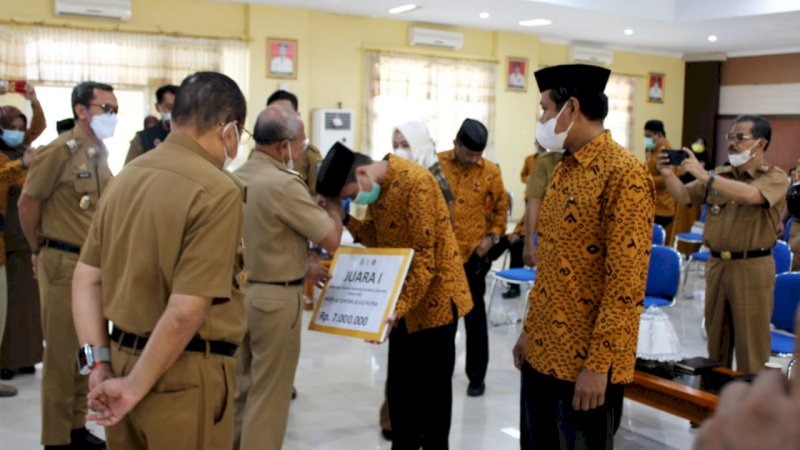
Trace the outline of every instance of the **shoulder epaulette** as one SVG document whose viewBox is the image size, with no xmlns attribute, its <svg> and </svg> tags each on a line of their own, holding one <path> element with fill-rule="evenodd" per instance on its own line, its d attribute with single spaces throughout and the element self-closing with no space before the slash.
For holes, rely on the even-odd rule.
<svg viewBox="0 0 800 450">
<path fill-rule="evenodd" d="M 714 173 L 717 174 L 729 174 L 733 172 L 733 167 L 731 166 L 719 166 L 714 169 Z"/>
</svg>

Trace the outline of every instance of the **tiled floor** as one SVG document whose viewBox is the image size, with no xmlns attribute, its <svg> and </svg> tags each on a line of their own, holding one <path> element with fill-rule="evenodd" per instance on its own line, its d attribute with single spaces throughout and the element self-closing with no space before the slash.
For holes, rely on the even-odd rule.
<svg viewBox="0 0 800 450">
<path fill-rule="evenodd" d="M 389 449 L 391 444 L 381 438 L 377 423 L 378 409 L 381 403 L 386 372 L 387 345 L 374 345 L 351 339 L 306 330 L 303 334 L 303 344 L 296 382 L 299 395 L 292 405 L 285 446 L 289 450 L 314 449 Z M 497 450 L 518 448 L 519 376 L 512 363 L 511 349 L 519 333 L 519 324 L 490 328 L 491 360 L 486 382 L 487 388 L 484 397 L 470 398 L 465 395 L 467 383 L 464 373 L 465 342 L 463 326 L 457 336 L 457 361 L 453 383 L 454 395 L 450 442 L 453 449 L 484 449 Z M 687 421 L 626 399 L 622 426 L 616 437 L 617 449 L 691 449 L 695 434 Z M 40 422 L 39 401 L 39 373 L 35 376 L 20 376 L 10 382 L 21 390 L 15 398 L 0 399 L 0 449 L 24 450 L 41 448 L 38 444 Z M 698 271 L 691 274 L 686 291 L 697 291 L 694 299 L 686 299 L 682 292 L 675 306 L 667 309 L 687 355 L 706 355 L 705 342 L 700 331 L 702 308 L 702 272 Z M 495 291 L 497 311 L 491 312 L 496 321 L 502 320 L 508 313 L 522 315 L 523 300 L 501 300 L 499 285 Z M 311 314 L 305 313 L 306 323 Z"/>
</svg>

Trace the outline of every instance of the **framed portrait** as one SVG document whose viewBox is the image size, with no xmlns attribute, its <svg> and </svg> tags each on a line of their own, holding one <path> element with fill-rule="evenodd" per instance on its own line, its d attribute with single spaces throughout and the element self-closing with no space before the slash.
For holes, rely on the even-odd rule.
<svg viewBox="0 0 800 450">
<path fill-rule="evenodd" d="M 508 57 L 507 62 L 507 91 L 526 92 L 528 80 L 527 71 L 529 66 L 527 58 Z"/>
<path fill-rule="evenodd" d="M 664 74 L 660 73 L 649 73 L 648 80 L 648 102 L 655 103 L 663 103 L 664 95 Z"/>
<path fill-rule="evenodd" d="M 267 38 L 267 76 L 270 78 L 280 78 L 297 79 L 298 47 L 297 40 L 276 38 Z"/>
</svg>

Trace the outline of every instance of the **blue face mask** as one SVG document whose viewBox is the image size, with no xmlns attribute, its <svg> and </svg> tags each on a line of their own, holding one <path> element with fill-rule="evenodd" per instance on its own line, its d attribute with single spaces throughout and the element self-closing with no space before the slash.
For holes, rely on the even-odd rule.
<svg viewBox="0 0 800 450">
<path fill-rule="evenodd" d="M 368 205 L 374 202 L 379 198 L 381 191 L 380 185 L 376 183 L 369 177 L 372 184 L 372 189 L 369 191 L 362 191 L 359 183 L 359 191 L 355 198 L 353 199 L 353 203 L 360 205 Z"/>
<path fill-rule="evenodd" d="M 646 149 L 648 150 L 652 150 L 655 146 L 655 144 L 652 138 L 650 137 L 645 137 L 644 140 L 644 144 Z"/>
<path fill-rule="evenodd" d="M 6 145 L 10 148 L 15 148 L 19 146 L 23 143 L 25 132 L 23 131 L 2 129 L 2 134 L 0 137 Z"/>
</svg>

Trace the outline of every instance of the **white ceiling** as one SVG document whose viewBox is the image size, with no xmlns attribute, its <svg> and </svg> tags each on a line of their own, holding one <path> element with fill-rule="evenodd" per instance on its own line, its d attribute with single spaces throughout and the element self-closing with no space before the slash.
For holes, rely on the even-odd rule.
<svg viewBox="0 0 800 450">
<path fill-rule="evenodd" d="M 529 33 L 550 41 L 594 43 L 611 48 L 639 50 L 677 55 L 720 52 L 732 56 L 800 51 L 800 0 L 491 0 L 225 0 L 240 3 L 275 5 L 404 21 Z M 388 13 L 389 8 L 415 2 L 423 8 L 405 14 L 393 15 Z M 545 18 L 554 22 L 548 26 L 529 28 L 518 25 L 519 20 Z M 479 19 L 481 11 L 490 13 L 489 19 Z M 707 37 L 712 34 L 718 37 L 717 42 L 709 42 Z M 633 35 L 626 36 L 623 31 L 628 28 L 634 30 Z"/>
</svg>

